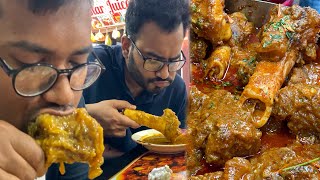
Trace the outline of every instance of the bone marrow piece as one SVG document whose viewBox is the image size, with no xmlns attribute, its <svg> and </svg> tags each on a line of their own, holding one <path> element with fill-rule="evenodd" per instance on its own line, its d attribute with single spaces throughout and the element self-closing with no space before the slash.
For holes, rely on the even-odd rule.
<svg viewBox="0 0 320 180">
<path fill-rule="evenodd" d="M 276 62 L 262 61 L 258 63 L 253 75 L 250 77 L 249 82 L 242 93 L 240 100 L 241 104 L 248 103 L 247 100 L 257 100 L 257 104 L 253 103 L 253 122 L 257 128 L 259 128 L 266 124 L 271 114 L 274 99 L 277 93 L 281 87 L 287 76 L 293 67 L 295 63 L 296 55 L 295 51 L 289 51 L 286 55 L 280 62 Z"/>
<path fill-rule="evenodd" d="M 211 79 L 218 79 L 218 80 L 223 78 L 225 73 L 227 69 L 227 67 L 231 57 L 231 48 L 228 46 L 221 46 L 216 49 L 213 52 L 210 57 L 206 60 L 207 62 L 208 63 L 203 63 L 207 66 L 205 69 L 205 76 L 207 76 Z"/>
</svg>

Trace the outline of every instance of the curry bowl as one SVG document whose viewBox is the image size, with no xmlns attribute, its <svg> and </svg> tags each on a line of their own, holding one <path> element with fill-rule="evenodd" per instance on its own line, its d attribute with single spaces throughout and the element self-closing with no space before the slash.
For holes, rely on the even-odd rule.
<svg viewBox="0 0 320 180">
<path fill-rule="evenodd" d="M 151 151 L 156 153 L 167 154 L 174 154 L 184 152 L 186 147 L 186 144 L 173 144 L 164 137 L 163 134 L 158 131 L 154 129 L 148 129 L 146 130 L 140 131 L 133 134 L 131 138 L 137 143 L 142 145 L 147 149 Z"/>
</svg>

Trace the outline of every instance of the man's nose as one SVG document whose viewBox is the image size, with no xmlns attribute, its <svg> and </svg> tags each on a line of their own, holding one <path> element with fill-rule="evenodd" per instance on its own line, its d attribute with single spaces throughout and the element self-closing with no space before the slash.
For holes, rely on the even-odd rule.
<svg viewBox="0 0 320 180">
<path fill-rule="evenodd" d="M 169 76 L 169 68 L 168 64 L 165 64 L 160 70 L 156 72 L 156 75 L 161 78 L 163 79 L 167 79 Z"/>
<path fill-rule="evenodd" d="M 71 89 L 70 84 L 68 77 L 64 75 L 60 75 L 57 80 L 53 87 L 50 90 L 43 94 L 43 98 L 48 102 L 63 106 L 64 105 L 68 105 L 73 104 L 74 96 L 74 91 Z"/>
</svg>

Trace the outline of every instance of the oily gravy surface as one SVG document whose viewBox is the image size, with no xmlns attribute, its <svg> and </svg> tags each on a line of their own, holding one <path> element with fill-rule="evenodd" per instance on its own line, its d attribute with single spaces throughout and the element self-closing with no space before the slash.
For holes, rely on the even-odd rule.
<svg viewBox="0 0 320 180">
<path fill-rule="evenodd" d="M 162 145 L 169 145 L 173 143 L 171 142 L 161 134 L 154 134 L 152 135 L 147 135 L 141 138 L 141 141 L 145 143 L 155 144 Z"/>
</svg>

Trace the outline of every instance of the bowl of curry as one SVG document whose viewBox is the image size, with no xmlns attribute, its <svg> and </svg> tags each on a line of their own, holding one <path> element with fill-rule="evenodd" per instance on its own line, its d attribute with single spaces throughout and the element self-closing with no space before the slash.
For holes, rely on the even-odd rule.
<svg viewBox="0 0 320 180">
<path fill-rule="evenodd" d="M 320 15 L 316 10 L 309 7 L 273 5 L 268 11 L 266 19 L 261 19 L 262 27 L 249 20 L 255 14 L 242 12 L 243 7 L 228 9 L 236 11 L 225 11 L 229 5 L 235 5 L 231 1 L 205 0 L 191 0 L 190 60 L 192 73 L 189 97 L 189 104 L 187 124 L 189 137 L 186 152 L 188 179 L 278 179 L 320 179 L 320 63 L 319 35 L 320 31 Z M 251 1 L 240 1 L 247 4 L 249 8 L 261 15 L 263 11 L 257 11 L 251 8 Z"/>
<path fill-rule="evenodd" d="M 132 139 L 139 144 L 143 145 L 145 148 L 153 152 L 164 154 L 172 154 L 184 152 L 186 144 L 175 144 L 169 141 L 163 134 L 158 131 L 154 129 L 148 129 L 141 131 L 137 132 L 132 135 Z"/>
</svg>

